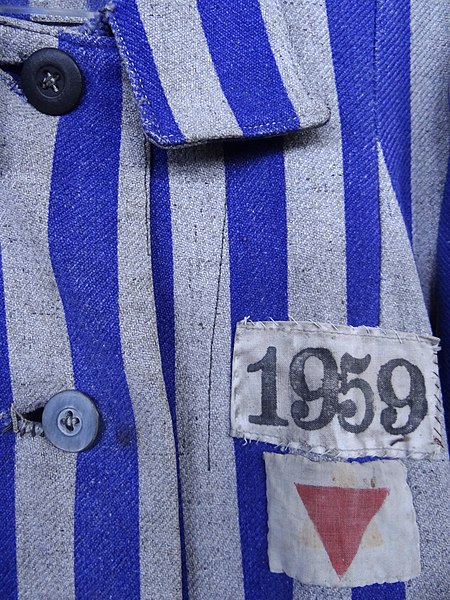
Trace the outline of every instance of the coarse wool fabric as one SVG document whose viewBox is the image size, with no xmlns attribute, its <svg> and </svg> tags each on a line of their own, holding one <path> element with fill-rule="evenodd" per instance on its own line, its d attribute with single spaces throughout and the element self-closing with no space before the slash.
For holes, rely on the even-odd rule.
<svg viewBox="0 0 450 600">
<path fill-rule="evenodd" d="M 9 119 L 2 125 L 2 135 L 16 143 L 5 150 L 8 154 L 8 164 L 3 158 L 4 174 L 2 180 L 4 217 L 2 224 L 3 239 L 2 246 L 3 285 L 6 307 L 15 307 L 6 312 L 7 335 L 3 340 L 9 351 L 9 368 L 13 399 L 19 410 L 40 405 L 59 390 L 74 387 L 69 342 L 62 304 L 55 281 L 48 249 L 47 230 L 49 195 L 55 136 L 59 119 L 49 123 L 45 116 L 38 113 L 15 92 L 2 95 L 2 113 L 15 115 L 15 120 Z M 20 597 L 29 598 L 35 593 L 27 583 L 27 572 L 36 572 L 36 587 L 43 589 L 53 586 L 55 595 L 63 594 L 70 598 L 74 597 L 73 581 L 65 579 L 65 572 L 73 572 L 73 506 L 75 491 L 76 457 L 48 445 L 46 451 L 29 436 L 15 446 L 13 469 L 15 476 L 15 542 L 16 556 L 1 555 L 6 581 L 13 576 L 14 570 L 10 572 L 9 559 L 17 562 L 17 591 Z M 36 139 L 36 157 L 32 158 L 25 150 L 29 145 L 29 135 Z M 43 40 L 32 31 L 26 30 L 35 50 Z M 45 36 L 45 45 L 50 47 L 58 45 L 56 34 Z M 48 563 L 45 570 L 40 567 L 43 555 Z M 24 52 L 19 36 L 18 57 Z M 30 479 L 33 490 L 30 495 Z M 4 500 L 2 508 L 9 504 Z"/>
<path fill-rule="evenodd" d="M 434 0 L 426 6 L 419 0 L 411 0 L 410 8 L 411 22 L 411 56 L 410 60 L 411 70 L 410 88 L 411 92 L 411 172 L 412 238 L 417 267 L 424 293 L 433 321 L 437 318 L 436 313 L 442 311 L 437 296 L 437 281 L 442 279 L 443 275 L 436 265 L 438 249 L 441 243 L 438 239 L 438 232 L 444 188 L 447 178 L 447 169 L 449 152 L 448 133 L 450 126 L 450 107 L 448 91 L 448 66 L 450 59 L 450 45 L 448 39 L 448 29 L 446 25 L 450 18 L 450 7 L 448 3 Z M 427 35 L 422 34 L 427 27 Z M 434 18 L 429 20 L 430 12 Z"/>
<path fill-rule="evenodd" d="M 120 0 L 111 6 L 110 22 L 125 62 L 138 99 L 145 131 L 153 141 L 162 147 L 191 144 L 225 138 L 256 137 L 276 134 L 324 124 L 329 118 L 329 110 L 313 85 L 309 83 L 312 74 L 301 72 L 301 65 L 295 60 L 277 0 L 249 0 L 245 3 L 234 0 L 225 4 L 217 1 L 160 0 L 153 2 Z M 271 36 L 278 41 L 274 49 L 270 42 Z M 149 70 L 154 76 L 148 77 Z"/>
<path fill-rule="evenodd" d="M 409 581 L 340 589 L 306 585 L 269 569 L 267 550 L 267 502 L 263 453 L 286 453 L 286 449 L 230 437 L 231 357 L 236 323 L 248 317 L 255 321 L 317 321 L 340 325 L 379 327 L 430 336 L 430 289 L 439 285 L 442 344 L 447 348 L 448 223 L 443 212 L 437 250 L 436 240 L 448 155 L 446 88 L 449 40 L 443 30 L 446 2 L 434 0 L 432 15 L 413 0 L 350 0 L 345 6 L 335 0 L 166 1 L 117 0 L 88 25 L 42 24 L 36 15 L 0 16 L 1 187 L 0 240 L 0 408 L 3 432 L 0 436 L 0 597 L 5 598 L 147 598 L 323 600 L 442 599 L 450 595 L 448 490 L 450 479 L 449 460 L 405 460 L 420 537 L 421 575 Z M 11 428 L 10 405 L 23 415 L 43 406 L 54 393 L 74 387 L 92 396 L 101 415 L 101 428 L 95 446 L 75 456 L 53 447 L 44 436 L 16 435 Z M 61 118 L 42 115 L 25 100 L 16 70 L 30 54 L 43 47 L 58 47 L 79 63 L 85 85 L 79 106 Z M 72 2 L 70 8 L 97 10 L 101 2 Z M 444 401 L 450 366 L 443 360 Z M 51 6 L 68 9 L 64 0 Z"/>
</svg>

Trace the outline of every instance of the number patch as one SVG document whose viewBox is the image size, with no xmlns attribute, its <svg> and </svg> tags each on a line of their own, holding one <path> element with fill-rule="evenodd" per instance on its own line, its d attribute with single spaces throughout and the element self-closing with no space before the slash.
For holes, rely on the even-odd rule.
<svg viewBox="0 0 450 600">
<path fill-rule="evenodd" d="M 241 323 L 237 325 L 233 362 L 232 405 L 231 409 L 232 435 L 323 453 L 337 454 L 344 457 L 371 455 L 392 456 L 406 455 L 418 458 L 438 454 L 442 445 L 441 402 L 436 356 L 439 340 L 433 337 L 385 331 L 378 328 L 337 326 L 308 323 L 283 322 Z"/>
</svg>

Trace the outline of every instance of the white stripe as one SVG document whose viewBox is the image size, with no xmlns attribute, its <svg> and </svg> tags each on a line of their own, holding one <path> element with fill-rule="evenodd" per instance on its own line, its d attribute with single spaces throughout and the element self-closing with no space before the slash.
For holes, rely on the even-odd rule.
<svg viewBox="0 0 450 600">
<path fill-rule="evenodd" d="M 450 3 L 446 0 L 411 0 L 411 85 L 411 181 L 412 203 L 413 247 L 427 305 L 430 306 L 435 274 L 436 245 L 441 205 L 447 171 L 449 151 L 448 134 L 450 126 L 449 84 L 450 62 L 449 25 L 450 19 Z"/>
<path fill-rule="evenodd" d="M 293 593 L 293 600 L 351 600 L 352 596 L 352 592 L 351 588 L 328 588 L 317 586 L 303 585 L 294 580 Z"/>
<path fill-rule="evenodd" d="M 71 354 L 63 309 L 50 262 L 47 233 L 48 202 L 55 136 L 58 120 L 41 114 L 13 93 L 8 92 L 4 115 L 15 115 L 3 122 L 6 145 L 5 153 L 1 229 L 8 337 L 14 402 L 20 412 L 43 404 L 55 393 L 73 386 Z M 76 456 L 57 449 L 41 437 L 33 439 L 27 436 L 16 440 L 15 490 L 16 498 L 16 538 L 19 598 L 36 599 L 50 590 L 53 597 L 74 598 L 73 549 L 75 473 Z"/>
<path fill-rule="evenodd" d="M 78 10 L 89 9 L 89 0 L 53 0 L 50 6 L 59 10 L 67 9 Z M 49 4 L 48 0 L 32 0 L 32 6 L 36 6 L 48 8 Z"/>
<path fill-rule="evenodd" d="M 222 152 L 218 146 L 169 151 L 169 162 L 173 241 L 176 331 L 177 411 L 190 599 L 195 600 L 210 598 L 231 598 L 237 600 L 244 598 L 233 439 L 229 436 L 230 418 L 230 329 L 228 248 L 225 215 L 225 176 Z"/>
<path fill-rule="evenodd" d="M 137 4 L 167 100 L 172 110 L 176 122 L 189 143 L 208 138 L 243 136 L 242 132 L 230 107 L 222 91 L 210 54 L 195 1 L 191 0 L 183 2 L 167 0 L 150 4 L 144 0 L 138 0 Z"/>
<path fill-rule="evenodd" d="M 311 48 L 312 54 L 306 55 L 297 47 L 293 48 L 284 16 L 279 5 L 279 0 L 259 0 L 262 14 L 272 51 L 279 71 L 289 98 L 299 118 L 302 129 L 320 125 L 328 121 L 330 115 L 330 111 L 321 95 L 318 85 L 320 78 L 316 65 L 312 66 L 308 56 L 315 56 L 320 38 L 315 40 L 315 46 Z M 303 20 L 300 37 L 311 37 L 311 29 L 307 30 Z M 289 11 L 298 9 L 290 5 Z"/>
<path fill-rule="evenodd" d="M 417 461 L 411 460 L 407 462 L 408 472 L 408 481 L 413 493 L 413 497 L 419 528 L 421 547 L 421 575 L 405 584 L 405 594 L 406 600 L 440 600 L 448 597 L 450 588 L 449 550 L 448 546 L 450 537 L 450 508 L 448 500 L 448 494 L 450 478 L 450 464 L 448 460 L 442 461 Z"/>
<path fill-rule="evenodd" d="M 380 205 L 382 243 L 381 270 L 381 307 L 380 326 L 397 328 L 419 333 L 429 331 L 430 327 L 408 238 L 399 207 L 393 191 L 387 168 L 380 148 L 378 148 L 379 158 Z M 450 512 L 448 502 L 442 499 L 447 497 L 450 478 L 450 467 L 448 461 L 407 460 L 408 478 L 412 490 L 421 540 L 421 575 L 405 584 L 407 600 L 420 600 L 425 597 L 434 598 L 444 598 L 449 588 L 448 565 L 443 563 L 443 556 L 448 555 L 448 540 L 450 536 Z"/>
<path fill-rule="evenodd" d="M 346 324 L 346 254 L 344 190 L 340 121 L 324 2 L 307 7 L 299 5 L 292 19 L 292 27 L 301 27 L 301 34 L 294 28 L 291 35 L 301 43 L 305 55 L 316 42 L 317 36 L 322 40 L 321 53 L 315 56 L 311 51 L 311 69 L 316 68 L 323 79 L 323 89 L 332 108 L 332 118 L 325 127 L 285 138 L 285 166 L 288 236 L 289 294 L 289 312 L 297 320 L 316 320 L 338 324 Z M 310 23 L 308 31 L 303 32 L 305 21 Z M 321 66 L 313 67 L 316 59 Z"/>
<path fill-rule="evenodd" d="M 171 418 L 165 390 L 158 345 L 155 308 L 153 294 L 148 233 L 148 184 L 149 152 L 145 152 L 145 140 L 128 81 L 124 76 L 123 111 L 118 204 L 118 251 L 119 305 L 122 349 L 125 371 L 136 422 L 137 432 L 139 475 L 140 578 L 141 586 L 141 597 L 164 600 L 181 598 L 181 565 L 176 458 Z"/>
<path fill-rule="evenodd" d="M 380 144 L 377 145 L 378 159 L 381 239 L 380 313 L 380 326 L 382 327 L 422 334 L 430 334 L 431 330 L 416 267 L 404 221 L 396 198 Z"/>
<path fill-rule="evenodd" d="M 295 50 L 303 59 L 306 72 L 313 72 L 320 83 L 322 93 L 331 109 L 331 120 L 323 127 L 285 139 L 285 160 L 288 239 L 288 274 L 289 314 L 297 320 L 313 320 L 326 321 L 336 324 L 346 324 L 347 318 L 346 299 L 346 250 L 344 188 L 340 120 L 328 28 L 325 0 L 313 3 L 294 3 L 286 13 L 290 37 L 295 44 Z M 351 590 L 305 586 L 293 580 L 293 600 L 351 600 Z"/>
<path fill-rule="evenodd" d="M 50 4 L 48 0 L 32 0 L 31 5 L 26 8 L 27 12 L 31 13 L 31 21 L 44 22 L 52 24 L 73 24 L 82 23 L 87 20 L 95 17 L 97 13 L 93 10 L 89 11 L 89 0 L 53 0 Z M 37 11 L 32 10 L 36 7 L 38 7 Z"/>
</svg>

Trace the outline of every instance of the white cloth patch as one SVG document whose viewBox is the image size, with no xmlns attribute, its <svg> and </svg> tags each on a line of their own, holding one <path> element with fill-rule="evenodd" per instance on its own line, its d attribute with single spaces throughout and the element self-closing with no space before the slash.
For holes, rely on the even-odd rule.
<svg viewBox="0 0 450 600">
<path fill-rule="evenodd" d="M 405 581 L 420 575 L 419 536 L 411 493 L 406 481 L 406 467 L 398 460 L 376 460 L 361 464 L 329 461 L 313 462 L 298 455 L 265 454 L 269 527 L 268 538 L 269 567 L 272 572 L 282 572 L 306 584 L 334 587 L 353 587 L 388 582 Z"/>
<path fill-rule="evenodd" d="M 442 407 L 437 362 L 438 338 L 388 331 L 379 328 L 340 326 L 325 324 L 286 322 L 239 322 L 236 331 L 232 370 L 231 435 L 335 456 L 352 457 L 371 455 L 396 457 L 403 456 L 418 458 L 440 455 L 442 446 Z"/>
</svg>

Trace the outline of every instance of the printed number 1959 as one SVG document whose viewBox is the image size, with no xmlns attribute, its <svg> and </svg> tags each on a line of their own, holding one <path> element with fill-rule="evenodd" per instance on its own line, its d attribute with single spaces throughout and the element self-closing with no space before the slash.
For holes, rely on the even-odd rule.
<svg viewBox="0 0 450 600">
<path fill-rule="evenodd" d="M 341 357 L 340 370 L 332 353 L 328 348 L 317 347 L 304 349 L 294 356 L 289 368 L 289 384 L 298 398 L 291 404 L 291 416 L 297 426 L 306 430 L 317 430 L 329 424 L 336 414 L 341 426 L 344 430 L 355 433 L 359 433 L 367 429 L 374 419 L 374 391 L 368 382 L 361 377 L 348 378 L 351 374 L 360 375 L 366 371 L 371 361 L 371 355 L 367 354 L 364 358 L 356 358 L 347 353 Z M 377 377 L 377 387 L 380 400 L 388 406 L 381 411 L 380 423 L 389 434 L 404 435 L 411 433 L 419 426 L 427 413 L 426 387 L 424 377 L 420 369 L 406 359 L 396 357 L 380 367 Z M 247 371 L 251 373 L 261 371 L 261 415 L 249 415 L 249 423 L 273 426 L 288 426 L 288 421 L 277 414 L 277 384 L 276 380 L 277 352 L 275 346 L 270 346 L 261 360 L 248 366 Z M 311 390 L 306 382 L 305 367 L 308 360 L 313 357 L 321 361 L 323 368 L 322 384 L 318 389 Z M 397 398 L 392 381 L 394 371 L 400 367 L 404 367 L 408 373 L 410 382 L 409 394 L 404 398 Z M 365 404 L 364 416 L 359 424 L 352 423 L 347 420 L 357 415 L 357 406 L 354 400 L 346 399 L 339 403 L 339 394 L 346 395 L 353 389 L 359 390 L 362 394 Z M 309 403 L 322 398 L 322 405 L 320 415 L 312 420 L 306 420 L 310 411 Z M 396 409 L 408 406 L 410 411 L 407 422 L 402 426 L 395 427 L 398 414 Z"/>
</svg>

